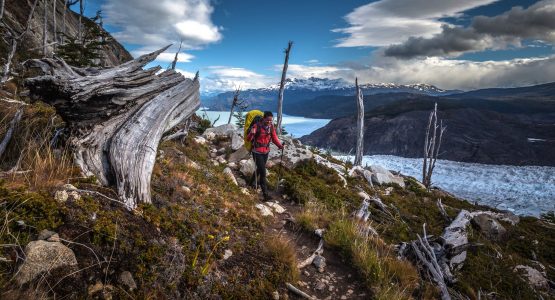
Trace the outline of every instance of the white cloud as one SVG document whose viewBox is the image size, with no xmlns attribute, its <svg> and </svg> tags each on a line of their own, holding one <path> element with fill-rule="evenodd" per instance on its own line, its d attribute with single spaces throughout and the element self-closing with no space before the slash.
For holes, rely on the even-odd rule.
<svg viewBox="0 0 555 300">
<path fill-rule="evenodd" d="M 160 62 L 158 63 L 165 62 L 163 63 L 171 62 L 173 61 L 175 57 L 175 53 L 166 52 L 162 52 L 156 59 L 155 62 Z M 194 56 L 190 54 L 181 52 L 178 55 L 178 62 L 184 63 L 189 62 L 194 58 Z M 131 52 L 134 57 L 137 57 L 151 52 L 153 51 L 141 50 L 135 50 Z"/>
<path fill-rule="evenodd" d="M 182 38 L 184 49 L 198 49 L 208 44 L 217 42 L 222 39 L 221 28 L 213 24 L 211 17 L 213 10 L 209 0 L 159 0 L 155 1 L 147 0 L 107 0 L 102 9 L 105 14 L 105 23 L 116 28 L 112 35 L 121 42 L 142 46 L 142 50 L 149 51 L 158 49 L 168 44 L 173 43 L 176 50 Z"/>
<path fill-rule="evenodd" d="M 444 89 L 456 89 L 469 90 L 493 87 L 511 87 L 531 85 L 551 82 L 555 81 L 555 55 L 548 57 L 525 58 L 499 61 L 490 61 L 478 62 L 462 60 L 454 60 L 436 57 L 432 57 L 424 59 L 401 60 L 381 57 L 370 66 L 352 64 L 348 67 L 328 66 L 321 67 L 320 72 L 315 71 L 312 65 L 295 65 L 289 77 L 300 77 L 305 78 L 311 76 L 334 79 L 341 78 L 348 82 L 354 82 L 355 77 L 359 77 L 359 82 L 366 83 L 385 83 L 389 82 L 403 84 L 425 83 L 432 84 Z"/>
<path fill-rule="evenodd" d="M 200 77 L 201 87 L 201 92 L 206 93 L 210 93 L 218 91 L 229 91 L 240 87 L 242 90 L 266 87 L 274 83 L 277 79 L 243 68 L 223 66 L 212 66 L 207 68 L 205 74 L 201 71 Z"/>
<path fill-rule="evenodd" d="M 439 20 L 446 17 L 456 17 L 466 10 L 496 2 L 497 0 L 415 0 L 408 1 L 403 0 L 380 0 L 357 8 L 344 17 L 350 26 L 345 28 L 339 28 L 332 31 L 348 35 L 338 40 L 336 47 L 380 46 L 386 46 L 403 42 L 410 37 L 430 37 L 441 32 L 441 26 L 447 24 Z"/>
<path fill-rule="evenodd" d="M 182 69 L 177 68 L 174 70 L 180 73 L 187 78 L 191 78 L 191 79 L 195 77 L 195 73 L 190 72 Z"/>
<path fill-rule="evenodd" d="M 341 78 L 337 75 L 350 70 L 349 68 L 345 68 L 333 66 L 321 66 L 307 65 L 291 64 L 288 68 L 287 77 L 292 78 L 304 78 L 304 79 L 312 77 L 321 78 L 328 78 L 332 79 Z M 282 65 L 275 65 L 274 69 L 281 72 Z"/>
</svg>

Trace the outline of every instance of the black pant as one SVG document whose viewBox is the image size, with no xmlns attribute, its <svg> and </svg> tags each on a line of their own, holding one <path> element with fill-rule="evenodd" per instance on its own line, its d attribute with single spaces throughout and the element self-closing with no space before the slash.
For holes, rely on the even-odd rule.
<svg viewBox="0 0 555 300">
<path fill-rule="evenodd" d="M 251 182 L 252 184 L 258 177 L 258 183 L 262 190 L 264 196 L 268 195 L 267 194 L 266 171 L 266 163 L 268 159 L 268 153 L 264 154 L 254 153 L 253 151 L 252 155 L 256 166 L 256 170 L 252 177 Z"/>
</svg>

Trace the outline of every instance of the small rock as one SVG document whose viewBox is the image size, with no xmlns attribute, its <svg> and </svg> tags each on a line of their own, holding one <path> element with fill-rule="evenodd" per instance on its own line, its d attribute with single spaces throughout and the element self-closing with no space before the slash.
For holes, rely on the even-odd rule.
<svg viewBox="0 0 555 300">
<path fill-rule="evenodd" d="M 202 135 L 207 139 L 205 140 L 211 141 L 215 139 L 216 135 L 214 132 L 210 132 L 206 133 L 206 132 Z"/>
<path fill-rule="evenodd" d="M 239 177 L 236 178 L 237 184 L 241 187 L 246 187 L 247 185 L 246 179 L 245 181 L 243 178 Z"/>
<path fill-rule="evenodd" d="M 231 257 L 233 253 L 230 249 L 226 249 L 224 252 L 224 254 L 223 259 L 226 260 Z"/>
<path fill-rule="evenodd" d="M 67 191 L 70 191 L 77 190 L 77 188 L 71 184 L 65 184 L 62 186 L 62 190 L 63 189 Z"/>
<path fill-rule="evenodd" d="M 276 213 L 281 214 L 285 212 L 286 210 L 282 206 L 275 202 L 266 202 L 265 204 L 273 209 Z"/>
<path fill-rule="evenodd" d="M 132 274 L 128 271 L 123 271 L 119 276 L 119 282 L 124 286 L 130 291 L 132 291 L 136 289 L 137 287 L 136 283 L 133 278 Z"/>
<path fill-rule="evenodd" d="M 481 232 L 489 238 L 493 240 L 498 241 L 502 239 L 505 235 L 507 231 L 499 222 L 490 216 L 485 214 L 479 214 L 472 219 L 472 224 L 476 226 Z"/>
<path fill-rule="evenodd" d="M 326 284 L 322 282 L 318 282 L 315 287 L 316 290 L 321 291 L 325 289 L 326 288 Z"/>
<path fill-rule="evenodd" d="M 228 162 L 228 167 L 232 169 L 233 169 L 237 168 L 237 164 L 234 162 L 230 162 L 229 164 Z"/>
<path fill-rule="evenodd" d="M 342 295 L 340 299 L 345 300 L 347 299 L 347 296 L 343 295 L 343 297 Z"/>
<path fill-rule="evenodd" d="M 184 164 L 189 168 L 190 168 L 198 170 L 200 169 L 200 167 L 195 161 L 189 160 Z"/>
<path fill-rule="evenodd" d="M 316 229 L 315 232 L 316 235 L 320 237 L 323 237 L 324 231 L 326 230 L 322 229 Z"/>
<path fill-rule="evenodd" d="M 305 276 L 310 276 L 310 273 L 309 272 L 305 270 L 303 273 Z"/>
<path fill-rule="evenodd" d="M 205 145 L 207 141 L 204 137 L 198 136 L 194 138 L 194 140 L 197 144 L 204 145 Z"/>
<path fill-rule="evenodd" d="M 211 152 L 210 155 L 211 158 L 216 158 L 217 157 L 217 153 L 215 152 Z"/>
<path fill-rule="evenodd" d="M 216 158 L 219 163 L 222 164 L 226 164 L 227 162 L 224 157 L 223 155 L 221 156 L 219 156 Z"/>
<path fill-rule="evenodd" d="M 240 171 L 245 177 L 246 178 L 250 178 L 253 174 L 255 171 L 256 167 L 254 161 L 249 159 L 250 160 L 241 160 L 240 163 Z"/>
<path fill-rule="evenodd" d="M 273 300 L 279 300 L 280 298 L 279 292 L 278 291 L 274 291 L 272 294 L 272 296 Z"/>
<path fill-rule="evenodd" d="M 312 263 L 318 270 L 323 269 L 326 265 L 326 260 L 323 256 L 317 255 L 314 259 Z"/>
<path fill-rule="evenodd" d="M 393 187 L 389 187 L 385 189 L 385 193 L 383 193 L 387 196 L 390 195 L 393 191 Z"/>
<path fill-rule="evenodd" d="M 271 216 L 273 217 L 274 215 L 269 207 L 263 204 L 257 204 L 255 207 L 259 209 L 263 217 L 264 216 Z"/>
<path fill-rule="evenodd" d="M 75 190 L 73 190 L 68 192 L 68 199 L 71 199 L 72 201 L 76 201 L 81 199 L 81 195 Z"/>
<path fill-rule="evenodd" d="M 241 193 L 245 195 L 250 195 L 250 193 L 248 189 L 244 187 L 241 188 Z"/>
<path fill-rule="evenodd" d="M 77 264 L 75 255 L 71 249 L 58 242 L 49 242 L 41 240 L 29 242 L 25 248 L 25 255 L 26 259 L 20 267 L 15 278 L 18 284 L 22 285 L 32 280 L 43 272 L 47 272 L 59 268 L 65 271 L 69 274 Z"/>
<path fill-rule="evenodd" d="M 235 151 L 243 147 L 244 143 L 244 142 L 243 138 L 239 135 L 235 133 L 231 135 L 231 149 Z"/>
<path fill-rule="evenodd" d="M 56 234 L 56 232 L 50 231 L 46 229 L 43 229 L 39 234 L 37 238 L 39 240 L 46 240 L 55 234 Z"/>
<path fill-rule="evenodd" d="M 220 155 L 225 153 L 226 152 L 226 148 L 224 147 L 220 147 L 222 148 L 217 149 L 217 154 L 218 154 Z"/>
<path fill-rule="evenodd" d="M 47 241 L 52 242 L 59 242 L 61 241 L 59 235 L 56 233 L 54 233 L 54 234 L 50 236 L 47 240 Z"/>
<path fill-rule="evenodd" d="M 226 167 L 223 171 L 224 174 L 233 184 L 238 185 L 238 183 L 232 171 L 229 167 Z"/>
<path fill-rule="evenodd" d="M 191 189 L 190 188 L 186 186 L 182 186 L 181 188 L 182 188 L 184 192 L 188 194 L 191 193 Z"/>
<path fill-rule="evenodd" d="M 539 271 L 531 267 L 522 265 L 518 265 L 513 270 L 515 273 L 519 273 L 523 275 L 528 283 L 537 289 L 546 290 L 549 288 L 549 283 L 546 277 Z"/>
<path fill-rule="evenodd" d="M 60 191 L 56 191 L 54 197 L 57 202 L 61 203 L 65 203 L 68 199 L 68 193 L 64 190 L 58 190 Z"/>
<path fill-rule="evenodd" d="M 347 292 L 347 295 L 350 295 L 354 293 L 355 292 L 351 289 L 350 288 Z"/>
<path fill-rule="evenodd" d="M 331 292 L 336 288 L 333 286 L 329 286 L 328 289 L 329 292 Z"/>
</svg>

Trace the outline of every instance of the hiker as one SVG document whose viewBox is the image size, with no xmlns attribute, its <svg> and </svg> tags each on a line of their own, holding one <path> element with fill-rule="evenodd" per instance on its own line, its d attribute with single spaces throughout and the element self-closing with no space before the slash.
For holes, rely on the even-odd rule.
<svg viewBox="0 0 555 300">
<path fill-rule="evenodd" d="M 258 176 L 258 183 L 262 190 L 264 200 L 268 200 L 269 198 L 267 191 L 266 174 L 266 164 L 270 150 L 270 142 L 273 142 L 279 149 L 283 149 L 284 145 L 279 141 L 273 124 L 273 114 L 269 111 L 265 111 L 262 118 L 261 118 L 250 127 L 247 137 L 248 140 L 252 142 L 251 152 L 256 166 L 256 171 L 251 182 L 256 181 Z"/>
</svg>

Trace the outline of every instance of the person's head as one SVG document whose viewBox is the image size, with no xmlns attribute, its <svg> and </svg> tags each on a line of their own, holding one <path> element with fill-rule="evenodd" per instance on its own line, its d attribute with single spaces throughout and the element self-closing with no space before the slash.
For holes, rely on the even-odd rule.
<svg viewBox="0 0 555 300">
<path fill-rule="evenodd" d="M 268 125 L 272 124 L 273 118 L 273 113 L 270 111 L 265 111 L 264 114 L 263 124 Z"/>
</svg>

